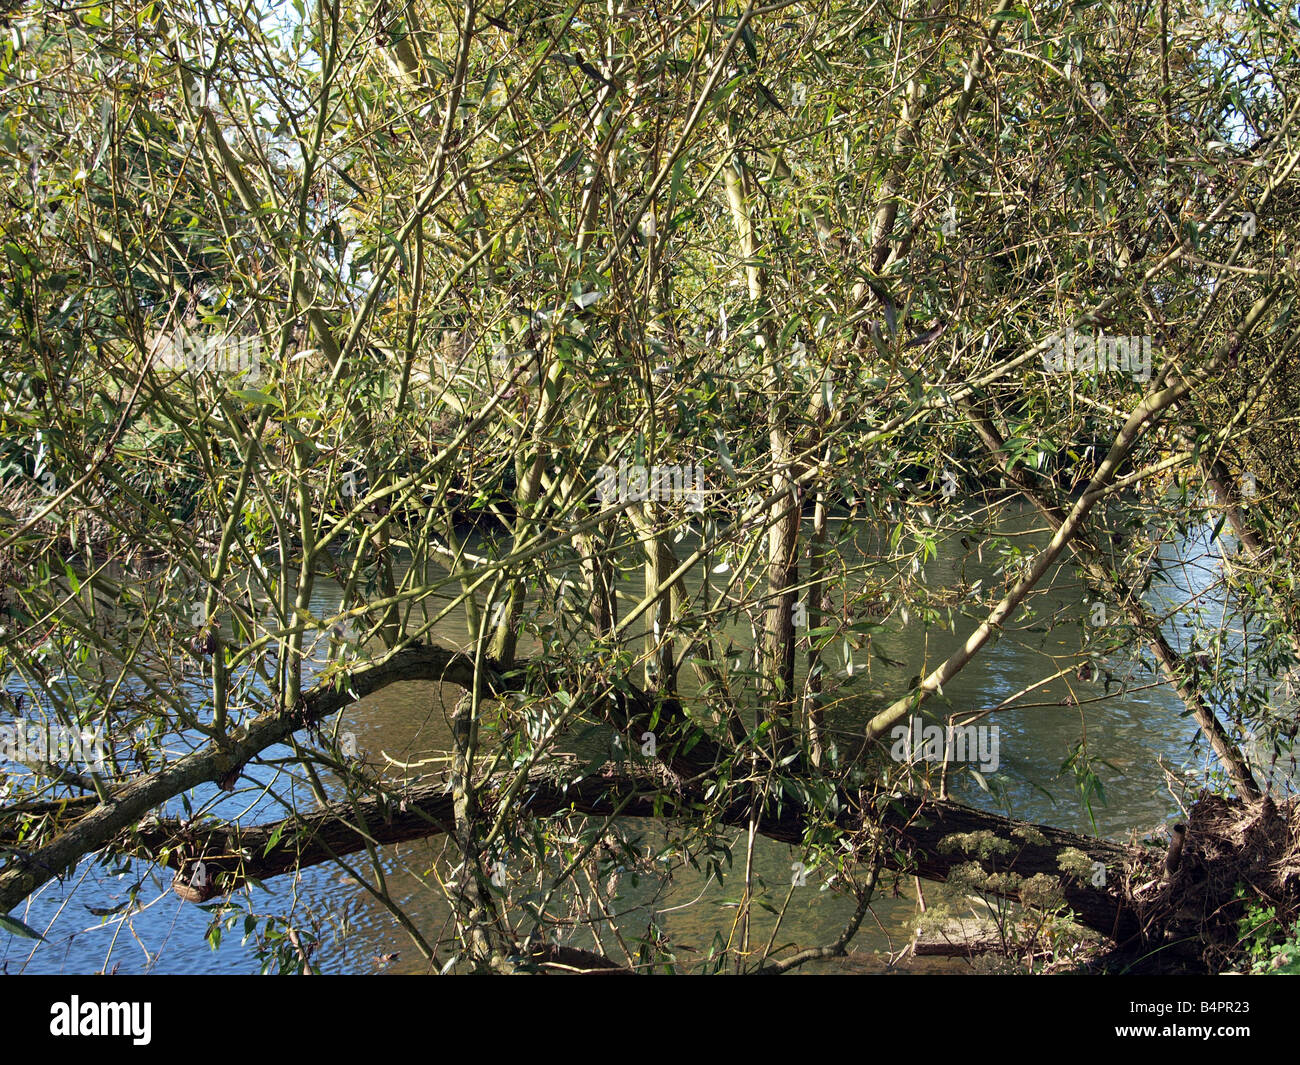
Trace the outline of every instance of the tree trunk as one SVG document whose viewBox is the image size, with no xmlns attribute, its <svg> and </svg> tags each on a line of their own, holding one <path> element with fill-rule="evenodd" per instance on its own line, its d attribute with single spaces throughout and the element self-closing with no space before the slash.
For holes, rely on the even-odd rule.
<svg viewBox="0 0 1300 1065">
<path fill-rule="evenodd" d="M 866 830 L 878 822 L 897 851 L 886 859 L 889 867 L 941 882 L 970 862 L 1001 878 L 990 884 L 987 893 L 1017 901 L 1020 895 L 1016 880 L 1042 875 L 1063 881 L 1064 897 L 1083 925 L 1119 942 L 1136 934 L 1139 924 L 1119 890 L 1139 851 L 1114 842 L 1014 820 L 950 802 L 906 796 L 881 799 L 878 814 L 864 809 L 857 796 L 843 793 L 839 826 L 850 831 Z M 250 877 L 263 880 L 364 850 L 367 840 L 354 825 L 365 822 L 375 844 L 397 843 L 456 831 L 456 800 L 440 782 L 413 786 L 400 794 L 356 804 L 339 803 L 313 813 L 254 828 L 224 827 L 191 832 L 195 854 L 202 857 L 224 893 L 235 890 Z M 650 818 L 686 816 L 703 795 L 695 789 L 664 789 L 662 776 L 651 771 L 629 771 L 568 782 L 555 770 L 534 772 L 519 793 L 533 817 L 568 811 L 590 815 Z M 780 813 L 759 812 L 757 833 L 783 843 L 802 845 L 809 813 L 786 798 Z M 136 853 L 155 854 L 184 829 L 181 822 L 171 819 L 146 825 L 137 837 Z M 989 860 L 968 851 L 957 837 L 989 832 L 1012 845 L 1008 853 Z M 752 808 L 747 800 L 730 803 L 721 816 L 722 823 L 747 828 Z M 1105 870 L 1105 887 L 1095 887 L 1091 872 L 1099 867 Z M 1152 852 L 1152 862 L 1163 861 L 1163 853 Z M 267 849 L 278 830 L 281 840 Z M 576 776 L 577 764 L 567 767 Z"/>
</svg>

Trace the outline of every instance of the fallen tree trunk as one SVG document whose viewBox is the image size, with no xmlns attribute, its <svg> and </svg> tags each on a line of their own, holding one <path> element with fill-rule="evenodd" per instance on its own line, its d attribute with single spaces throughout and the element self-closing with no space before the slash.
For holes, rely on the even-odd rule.
<svg viewBox="0 0 1300 1065">
<path fill-rule="evenodd" d="M 155 858 L 167 848 L 179 870 L 200 858 L 227 891 L 250 878 L 264 879 L 382 844 L 446 833 L 454 824 L 454 799 L 442 782 L 414 787 L 401 794 L 297 816 L 282 825 L 207 829 L 142 819 L 170 797 L 204 782 L 232 781 L 244 764 L 270 745 L 396 680 L 422 679 L 470 686 L 475 676 L 471 658 L 440 648 L 419 646 L 400 650 L 343 678 L 325 681 L 302 698 L 294 714 L 264 713 L 221 744 L 214 743 L 138 781 L 123 786 L 31 852 L 15 852 L 0 876 L 0 913 L 6 913 L 30 893 L 89 854 L 131 838 L 126 849 Z M 1063 879 L 1064 898 L 1087 926 L 1120 941 L 1137 930 L 1116 887 L 1134 853 L 1127 847 L 1045 826 L 1026 825 L 952 803 L 838 790 L 835 797 L 838 827 L 853 832 L 884 831 L 903 857 L 893 865 L 937 881 L 971 863 L 986 874 L 1009 877 L 990 887 L 993 893 L 1019 899 L 1018 881 L 1041 875 Z M 597 815 L 693 817 L 700 809 L 721 807 L 720 823 L 748 826 L 754 799 L 747 788 L 731 785 L 727 799 L 704 799 L 710 782 L 725 774 L 736 752 L 719 745 L 691 721 L 677 699 L 656 699 L 629 686 L 614 699 L 599 699 L 604 716 L 617 728 L 637 730 L 658 715 L 660 766 L 616 776 L 567 781 L 553 769 L 499 780 L 483 802 L 538 817 L 570 811 Z M 761 810 L 755 830 L 776 841 L 799 844 L 818 811 L 805 810 L 787 796 L 779 813 Z M 952 849 L 952 839 L 976 833 L 994 834 L 1011 853 L 990 858 L 970 857 Z M 513 683 L 489 667 L 483 690 L 500 695 Z M 1085 874 L 1099 864 L 1108 871 L 1105 885 L 1094 887 Z M 1068 873 L 1061 867 L 1072 851 L 1081 866 Z"/>
<path fill-rule="evenodd" d="M 1208 795 L 1192 806 L 1180 863 L 1167 872 L 1165 847 L 1129 845 L 1011 819 L 951 802 L 915 797 L 840 793 L 839 826 L 851 835 L 881 830 L 886 866 L 938 882 L 954 879 L 985 896 L 1038 905 L 1055 889 L 1078 923 L 1112 942 L 1108 963 L 1174 969 L 1215 970 L 1233 956 L 1244 902 L 1237 892 L 1244 885 L 1253 897 L 1271 898 L 1281 915 L 1300 912 L 1300 824 L 1294 803 L 1244 802 Z M 352 804 L 338 803 L 313 813 L 251 828 L 220 826 L 198 828 L 177 820 L 154 820 L 143 825 L 126 848 L 153 861 L 163 852 L 177 872 L 178 895 L 197 902 L 235 891 L 251 879 L 264 880 L 356 853 L 367 847 L 426 838 L 455 831 L 454 800 L 441 783 L 429 783 L 393 795 Z M 518 795 L 520 815 L 538 817 L 569 814 L 686 820 L 697 814 L 703 794 L 694 789 L 664 788 L 661 772 L 634 769 L 567 782 L 553 771 L 532 774 Z M 812 814 L 787 801 L 781 812 L 761 811 L 756 831 L 778 842 L 802 845 Z M 723 809 L 720 822 L 740 829 L 748 826 L 754 806 L 740 798 Z M 185 876 L 201 860 L 206 866 L 205 888 L 196 892 Z"/>
<path fill-rule="evenodd" d="M 972 864 L 988 877 L 989 894 L 1020 901 L 1020 884 L 1036 876 L 1059 880 L 1064 899 L 1083 925 L 1119 942 L 1138 932 L 1138 919 L 1127 907 L 1123 888 L 1145 857 L 1140 849 L 1047 826 L 1017 821 L 951 802 L 903 796 L 840 795 L 838 826 L 851 833 L 868 833 L 878 826 L 889 840 L 884 852 L 905 856 L 890 863 L 895 869 L 939 881 Z M 252 828 L 233 826 L 197 828 L 175 820 L 152 820 L 132 835 L 134 853 L 152 858 L 165 850 L 183 885 L 199 860 L 205 864 L 207 888 L 197 901 L 238 889 L 250 879 L 264 880 L 361 851 L 367 846 L 397 843 L 455 832 L 454 800 L 443 783 L 429 783 L 392 795 L 357 803 L 339 803 L 311 813 Z M 703 790 L 664 787 L 661 775 L 647 769 L 566 782 L 553 771 L 533 773 L 518 794 L 519 813 L 536 818 L 568 813 L 635 818 L 688 818 L 703 805 Z M 813 815 L 787 799 L 781 812 L 761 811 L 756 831 L 775 841 L 801 845 Z M 747 827 L 753 808 L 747 797 L 727 804 L 719 819 L 728 826 Z M 1149 860 L 1158 864 L 1164 855 L 1153 852 Z"/>
</svg>

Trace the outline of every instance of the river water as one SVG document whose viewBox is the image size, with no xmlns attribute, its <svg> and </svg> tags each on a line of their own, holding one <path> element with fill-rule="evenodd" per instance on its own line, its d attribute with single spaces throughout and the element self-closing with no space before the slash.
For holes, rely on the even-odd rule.
<svg viewBox="0 0 1300 1065">
<path fill-rule="evenodd" d="M 1024 819 L 1118 839 L 1179 819 L 1177 780 L 1200 780 L 1207 759 L 1190 748 L 1197 729 L 1172 691 L 1133 660 L 1119 653 L 1103 662 L 1113 679 L 1108 700 L 1101 684 L 1066 674 L 983 721 L 998 725 L 998 770 L 986 776 L 987 792 L 966 772 L 954 774 L 951 798 Z M 212 915 L 170 892 L 170 872 L 145 876 L 135 913 L 95 916 L 125 902 L 127 889 L 143 877 L 143 866 L 121 874 L 86 861 L 62 883 L 52 883 L 14 915 L 47 935 L 44 944 L 0 933 L 0 971 L 12 973 L 247 973 L 261 970 L 253 939 L 241 943 L 242 919 L 214 950 L 204 938 Z M 941 541 L 923 573 L 929 587 L 949 589 L 958 619 L 955 634 L 892 610 L 871 643 L 877 655 L 855 650 L 852 676 L 838 648 L 827 651 L 827 666 L 846 687 L 829 723 L 847 738 L 964 640 L 984 611 L 965 588 L 978 581 L 1000 588 L 999 559 L 968 555 L 955 536 Z M 430 968 L 391 913 L 336 866 L 319 866 L 251 892 L 255 914 L 283 914 L 318 943 L 313 959 L 323 972 L 427 972 Z M 927 712 L 976 711 L 993 707 L 1073 662 L 1095 617 L 1069 566 L 1060 568 L 1034 604 L 1034 618 L 1017 617 L 943 692 L 949 707 L 927 705 Z M 734 940 L 745 853 L 744 832 L 732 831 L 734 863 L 724 884 L 687 866 L 658 894 L 623 880 L 624 930 L 641 935 L 652 921 L 672 939 L 681 969 L 701 964 L 712 946 Z M 448 716 L 457 693 L 426 683 L 399 683 L 346 710 L 339 729 L 352 731 L 365 757 L 417 762 L 449 748 Z M 753 865 L 766 890 L 761 899 L 778 908 L 790 897 L 776 943 L 808 946 L 833 942 L 853 910 L 849 900 L 824 887 L 816 870 L 790 892 L 794 849 L 758 838 Z M 918 913 L 912 879 L 886 880 L 853 945 L 851 958 L 805 967 L 884 972 L 909 941 Z M 443 840 L 384 847 L 383 870 L 389 893 L 431 941 L 443 934 L 447 915 L 440 890 L 426 879 Z M 1197 593 L 1213 615 L 1224 608 L 1215 584 L 1222 577 L 1219 553 L 1232 545 L 1205 542 L 1204 529 L 1161 551 L 1174 581 L 1147 599 L 1163 608 Z M 243 791 L 225 798 L 209 787 L 195 796 L 220 814 L 254 823 L 283 815 L 266 796 Z M 1104 799 L 1093 799 L 1094 826 L 1063 763 L 1083 736 L 1105 786 Z M 996 530 L 1028 550 L 1047 539 L 1032 513 L 1011 506 L 997 518 Z M 641 822 L 622 826 L 652 853 L 668 838 L 662 825 Z M 895 971 L 969 971 L 965 960 L 908 959 Z M 445 644 L 465 645 L 464 618 L 447 616 L 434 634 Z M 326 618 L 337 610 L 337 589 L 322 583 L 311 609 Z M 768 910 L 756 907 L 750 943 L 765 944 L 774 923 Z M 742 647 L 751 643 L 747 627 L 723 633 Z M 928 883 L 924 895 L 931 904 L 947 890 Z M 1186 635 L 1172 622 L 1166 630 L 1177 646 Z M 315 801 L 304 788 L 297 808 L 311 809 Z M 362 854 L 355 869 L 364 877 L 373 874 Z"/>
</svg>

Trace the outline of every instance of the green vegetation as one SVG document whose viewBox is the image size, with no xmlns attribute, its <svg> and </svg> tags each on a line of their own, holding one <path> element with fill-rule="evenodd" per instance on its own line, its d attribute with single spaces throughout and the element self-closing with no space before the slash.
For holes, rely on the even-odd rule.
<svg viewBox="0 0 1300 1065">
<path fill-rule="evenodd" d="M 496 6 L 294 0 L 290 9 L 153 0 L 75 9 L 34 0 L 0 18 L 0 728 L 0 905 L 10 932 L 49 930 L 40 892 L 77 864 L 176 879 L 177 893 L 211 910 L 210 942 L 241 928 L 270 969 L 299 972 L 325 940 L 260 885 L 287 885 L 327 862 L 363 886 L 430 971 L 632 967 L 641 971 L 780 972 L 847 953 L 887 877 L 957 878 L 997 901 L 1011 954 L 1064 953 L 1066 917 L 1111 938 L 1124 966 L 1155 951 L 1165 927 L 1137 921 L 1164 855 L 950 803 L 958 777 L 1005 799 L 1000 780 L 973 757 L 892 760 L 890 734 L 916 717 L 984 729 L 1037 696 L 1080 724 L 1071 748 L 1047 752 L 1093 825 L 1115 767 L 1089 741 L 1134 695 L 1110 664 L 1136 661 L 1186 709 L 1206 771 L 1177 794 L 1228 796 L 1244 810 L 1287 793 L 1300 714 L 1287 686 L 1299 656 L 1294 529 L 1300 514 L 1295 302 L 1300 23 L 1286 9 L 1254 4 L 780 3 L 706 6 L 504 0 Z M 999 640 L 1054 634 L 1037 681 L 1000 705 L 956 706 L 943 689 Z M 685 867 L 711 874 L 734 904 L 696 955 L 646 915 Z M 366 697 L 419 683 L 425 720 L 404 750 L 365 750 Z M 1246 898 L 1251 962 L 1294 966 L 1296 899 L 1266 911 Z M 872 663 L 892 664 L 882 634 L 917 620 L 925 665 L 861 711 Z M 784 915 L 821 890 L 845 906 L 844 930 L 827 944 L 787 943 Z M 1176 598 L 1181 543 L 1211 527 L 1224 557 L 1210 592 Z M 57 759 L 16 732 L 33 722 L 100 741 L 103 759 Z M 765 881 L 755 856 L 761 836 L 790 846 L 790 882 Z M 441 905 L 445 920 L 416 920 L 396 881 Z M 1031 536 L 998 526 L 1013 502 L 1037 523 Z M 927 570 L 954 543 L 962 564 L 941 584 Z M 1185 967 L 1219 964 L 1181 931 Z M 1079 603 L 1065 618 L 1049 590 L 1059 579 Z M 1205 856 L 1192 815 L 1186 862 Z M 1285 852 L 1282 830 L 1257 844 Z"/>
</svg>

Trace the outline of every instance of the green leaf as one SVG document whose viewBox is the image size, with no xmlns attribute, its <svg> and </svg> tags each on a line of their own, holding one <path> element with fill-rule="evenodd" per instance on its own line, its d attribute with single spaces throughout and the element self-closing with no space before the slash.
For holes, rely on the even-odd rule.
<svg viewBox="0 0 1300 1065">
<path fill-rule="evenodd" d="M 262 391 L 246 389 L 231 390 L 231 393 L 235 398 L 255 406 L 280 406 L 280 400 Z"/>
<path fill-rule="evenodd" d="M 45 938 L 40 934 L 22 922 L 10 916 L 0 914 L 0 927 L 14 935 L 24 938 L 31 938 L 45 943 Z"/>
<path fill-rule="evenodd" d="M 725 436 L 721 428 L 715 428 L 715 442 L 719 460 L 723 467 L 729 475 L 735 477 L 735 470 Z"/>
<path fill-rule="evenodd" d="M 285 826 L 285 822 L 281 821 L 272 834 L 267 843 L 263 851 L 263 857 L 270 853 L 270 851 L 276 847 L 282 835 Z"/>
<path fill-rule="evenodd" d="M 29 270 L 35 269 L 35 263 L 20 246 L 12 242 L 6 242 L 4 245 L 4 251 L 16 264 Z"/>
</svg>

